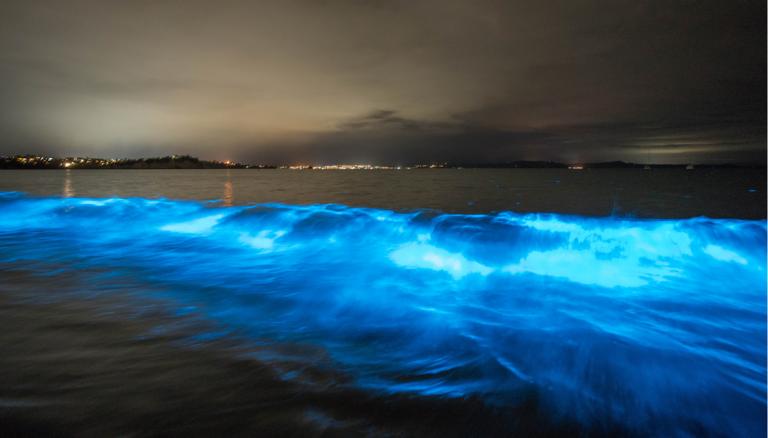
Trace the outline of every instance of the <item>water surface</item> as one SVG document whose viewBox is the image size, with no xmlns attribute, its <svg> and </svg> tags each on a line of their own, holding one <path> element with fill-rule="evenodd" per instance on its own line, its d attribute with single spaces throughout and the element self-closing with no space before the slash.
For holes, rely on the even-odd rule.
<svg viewBox="0 0 768 438">
<path fill-rule="evenodd" d="M 444 169 L 398 171 L 306 171 L 241 169 L 237 170 L 82 170 L 0 171 L 0 191 L 19 191 L 39 195 L 94 197 L 132 197 L 209 200 L 218 199 L 229 205 L 277 202 L 292 204 L 315 204 L 330 203 L 395 210 L 431 209 L 456 213 L 483 213 L 503 211 L 528 212 L 549 212 L 595 216 L 616 215 L 655 218 L 680 218 L 701 216 L 736 218 L 766 218 L 766 169 L 705 169 L 690 171 L 678 169 L 659 169 L 648 171 L 633 169 L 612 169 L 577 171 L 554 169 Z"/>
<path fill-rule="evenodd" d="M 0 195 L 0 330 L 4 354 L 0 360 L 0 428 L 22 434 L 121 435 L 260 434 L 428 435 L 761 436 L 766 428 L 766 224 L 758 203 L 738 203 L 765 194 L 752 175 L 724 173 L 718 187 L 701 187 L 689 197 L 678 198 L 694 173 L 525 171 L 302 172 L 298 171 L 29 171 L 0 173 L 3 187 L 16 190 Z M 646 193 L 634 184 L 657 177 L 658 193 Z M 503 211 L 515 199 L 521 199 L 518 211 Z M 562 213 L 526 213 L 526 207 Z"/>
</svg>

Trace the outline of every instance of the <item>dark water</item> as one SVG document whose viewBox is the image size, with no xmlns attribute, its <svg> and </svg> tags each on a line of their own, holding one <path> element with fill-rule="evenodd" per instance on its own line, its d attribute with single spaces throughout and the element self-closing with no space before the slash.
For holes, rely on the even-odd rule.
<svg viewBox="0 0 768 438">
<path fill-rule="evenodd" d="M 318 204 L 329 203 L 394 210 L 432 209 L 455 213 L 483 213 L 505 211 L 541 213 L 545 212 L 597 216 L 615 215 L 654 218 L 680 218 L 701 216 L 752 219 L 766 218 L 766 171 L 751 169 L 654 170 L 650 171 L 618 169 L 575 171 L 552 169 L 461 169 L 437 169 L 402 171 L 302 171 L 278 170 L 142 170 L 0 171 L 0 191 L 20 191 L 35 195 L 93 197 L 132 197 L 209 200 L 218 199 L 229 205 L 276 202 L 291 204 Z"/>
<path fill-rule="evenodd" d="M 307 172 L 241 171 L 0 172 L 0 188 L 46 196 L 5 193 L 0 199 L 0 426 L 7 433 L 34 435 L 252 435 L 613 436 L 762 436 L 766 426 L 766 220 L 764 172 L 516 171 Z M 421 205 L 455 214 L 414 210 Z M 220 199 L 213 203 L 175 199 Z M 533 209 L 560 214 L 526 214 Z"/>
</svg>

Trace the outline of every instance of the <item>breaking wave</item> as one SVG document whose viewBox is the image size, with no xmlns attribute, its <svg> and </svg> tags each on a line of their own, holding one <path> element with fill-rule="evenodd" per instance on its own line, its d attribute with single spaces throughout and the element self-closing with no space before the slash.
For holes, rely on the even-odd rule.
<svg viewBox="0 0 768 438">
<path fill-rule="evenodd" d="M 696 218 L 684 220 L 637 220 L 629 218 L 591 218 L 542 214 L 449 215 L 426 211 L 406 213 L 331 205 L 294 206 L 277 204 L 222 208 L 216 203 L 139 199 L 34 198 L 12 192 L 0 196 L 0 268 L 21 262 L 87 272 L 130 272 L 159 287 L 181 312 L 193 309 L 223 327 L 247 334 L 255 343 L 290 342 L 315 345 L 325 350 L 337 367 L 352 376 L 354 385 L 374 391 L 455 397 L 478 396 L 502 410 L 532 395 L 554 417 L 589 425 L 613 423 L 640 434 L 760 436 L 765 432 L 766 392 L 766 221 Z"/>
</svg>

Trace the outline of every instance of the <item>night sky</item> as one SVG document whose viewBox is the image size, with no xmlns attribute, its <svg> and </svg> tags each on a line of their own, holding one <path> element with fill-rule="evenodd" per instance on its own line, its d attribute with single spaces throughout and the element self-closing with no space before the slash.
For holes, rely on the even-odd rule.
<svg viewBox="0 0 768 438">
<path fill-rule="evenodd" d="M 518 160 L 597 161 L 617 160 L 668 163 L 764 163 L 766 158 L 766 1 L 753 1 L 468 1 L 208 1 L 4 0 L 0 6 L 0 155 L 23 153 L 125 157 L 190 154 L 210 159 L 227 159 L 278 164 L 350 162 L 399 163 L 446 161 L 473 163 Z"/>
</svg>

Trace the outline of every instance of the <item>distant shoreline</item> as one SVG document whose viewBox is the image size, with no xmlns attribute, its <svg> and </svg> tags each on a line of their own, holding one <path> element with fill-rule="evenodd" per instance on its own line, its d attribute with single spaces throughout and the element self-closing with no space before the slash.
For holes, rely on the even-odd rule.
<svg viewBox="0 0 768 438">
<path fill-rule="evenodd" d="M 69 157 L 65 158 L 29 155 L 18 155 L 11 157 L 0 157 L 0 170 L 108 169 L 113 170 L 163 170 L 180 169 L 184 170 L 197 169 L 279 169 L 302 170 L 390 170 L 435 169 L 567 169 L 576 171 L 595 169 L 686 169 L 690 170 L 701 169 L 766 169 L 766 164 L 644 164 L 619 161 L 588 163 L 574 163 L 568 164 L 551 161 L 515 161 L 499 163 L 450 163 L 446 162 L 421 164 L 391 165 L 348 164 L 314 165 L 292 165 L 248 164 L 230 161 L 219 161 L 203 160 L 190 156 L 171 156 L 152 158 L 124 159 L 111 159 L 84 157 Z"/>
</svg>

